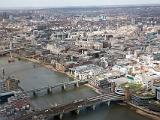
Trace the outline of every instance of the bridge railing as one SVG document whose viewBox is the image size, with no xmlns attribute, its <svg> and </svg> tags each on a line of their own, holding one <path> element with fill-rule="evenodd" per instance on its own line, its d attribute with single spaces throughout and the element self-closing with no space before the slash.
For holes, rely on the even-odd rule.
<svg viewBox="0 0 160 120">
<path fill-rule="evenodd" d="M 66 82 L 54 85 L 55 86 L 51 86 L 49 85 L 45 87 L 33 89 L 31 90 L 25 91 L 25 93 L 27 93 L 35 91 L 40 91 L 44 89 L 51 88 L 53 88 L 65 85 L 69 85 L 77 83 L 80 83 L 78 84 L 88 82 L 87 80 L 83 81 L 79 80 L 80 81 L 76 81 Z"/>
</svg>

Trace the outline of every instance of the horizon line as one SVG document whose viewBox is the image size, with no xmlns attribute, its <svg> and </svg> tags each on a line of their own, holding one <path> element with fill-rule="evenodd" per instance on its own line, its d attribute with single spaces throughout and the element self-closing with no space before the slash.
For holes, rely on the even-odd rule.
<svg viewBox="0 0 160 120">
<path fill-rule="evenodd" d="M 14 9 L 54 9 L 69 8 L 95 8 L 93 7 L 97 8 L 96 7 L 100 8 L 111 7 L 141 7 L 145 6 L 143 7 L 148 6 L 160 6 L 160 3 L 157 4 L 155 3 L 151 4 L 126 4 L 112 5 L 83 5 L 77 6 L 79 5 L 64 6 L 37 6 L 33 7 L 35 6 L 31 7 L 29 6 L 19 7 L 21 6 L 13 7 L 0 7 L 0 10 L 6 10 L 9 9 L 7 10 L 11 9 L 13 10 Z"/>
</svg>

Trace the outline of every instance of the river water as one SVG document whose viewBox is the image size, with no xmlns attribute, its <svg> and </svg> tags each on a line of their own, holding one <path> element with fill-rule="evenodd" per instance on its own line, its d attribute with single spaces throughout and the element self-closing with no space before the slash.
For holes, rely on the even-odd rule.
<svg viewBox="0 0 160 120">
<path fill-rule="evenodd" d="M 2 75 L 2 68 L 4 68 L 6 73 L 6 76 L 14 76 L 18 79 L 20 80 L 20 85 L 25 91 L 36 88 L 39 88 L 50 85 L 54 85 L 72 80 L 72 79 L 62 73 L 54 72 L 37 64 L 35 68 L 33 67 L 33 63 L 26 61 L 19 61 L 17 60 L 13 63 L 8 63 L 7 59 L 8 58 L 4 57 L 0 59 L 0 75 Z M 79 116 L 75 116 L 70 114 L 66 114 L 64 118 L 64 120 L 152 120 L 138 114 L 134 111 L 130 109 L 126 106 L 114 105 L 109 106 L 111 107 L 103 106 L 98 106 L 95 111 L 89 111 L 83 110 L 81 111 Z M 52 95 L 48 95 L 41 97 L 39 97 L 32 99 L 32 103 L 36 109 L 40 109 L 48 107 L 56 104 L 67 103 L 77 99 L 81 99 L 89 97 L 96 96 L 97 94 L 92 89 L 85 86 L 81 86 L 81 87 L 75 89 L 71 89 L 64 91 L 58 90 Z"/>
</svg>

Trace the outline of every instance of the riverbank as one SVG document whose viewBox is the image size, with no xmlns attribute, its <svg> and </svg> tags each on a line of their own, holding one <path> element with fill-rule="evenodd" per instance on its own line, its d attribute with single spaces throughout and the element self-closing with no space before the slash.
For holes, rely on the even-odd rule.
<svg viewBox="0 0 160 120">
<path fill-rule="evenodd" d="M 52 71 L 59 72 L 66 75 L 71 78 L 74 79 L 76 79 L 74 77 L 70 75 L 65 72 L 60 71 L 56 69 L 50 64 L 41 63 L 39 60 L 29 58 L 23 57 L 18 57 L 20 56 L 14 58 L 20 58 L 20 59 L 29 61 L 40 65 Z M 100 95 L 101 94 L 103 93 L 97 88 L 88 83 L 89 84 L 85 84 L 85 86 L 90 88 L 96 93 Z"/>
<path fill-rule="evenodd" d="M 20 56 L 15 56 L 13 57 L 17 58 L 21 60 L 24 60 L 32 62 L 40 65 L 48 69 L 53 71 L 62 73 L 68 75 L 66 73 L 58 70 L 54 68 L 51 64 L 47 64 L 43 63 L 38 60 L 32 58 L 28 58 Z"/>
<path fill-rule="evenodd" d="M 96 88 L 90 84 L 86 84 L 84 85 L 90 88 L 96 92 L 96 93 L 100 95 L 101 94 L 102 94 L 99 89 Z"/>
<path fill-rule="evenodd" d="M 152 119 L 153 120 L 160 120 L 160 114 L 156 112 L 150 111 L 149 109 L 143 108 L 139 106 L 137 106 L 129 102 L 126 104 L 130 106 L 132 107 L 133 107 L 133 108 L 136 112 L 137 113 L 141 115 L 145 116 Z"/>
<path fill-rule="evenodd" d="M 74 79 L 73 76 L 68 75 L 67 73 L 56 70 L 51 64 L 47 64 L 43 63 L 38 60 L 29 58 L 21 57 L 19 57 L 23 60 L 24 60 L 32 62 L 40 65 L 52 71 L 54 71 L 62 73 Z M 147 117 L 152 119 L 155 120 L 160 120 L 156 118 L 160 118 L 158 117 L 157 116 L 153 114 L 152 116 L 152 114 L 147 112 L 148 111 L 142 110 L 141 109 L 141 108 L 137 106 L 134 107 L 137 113 L 143 115 L 143 116 L 147 116 Z M 102 92 L 97 88 L 89 84 L 84 85 L 90 88 L 95 92 L 98 94 L 102 94 Z M 128 104 L 128 105 L 133 107 L 133 106 Z"/>
</svg>

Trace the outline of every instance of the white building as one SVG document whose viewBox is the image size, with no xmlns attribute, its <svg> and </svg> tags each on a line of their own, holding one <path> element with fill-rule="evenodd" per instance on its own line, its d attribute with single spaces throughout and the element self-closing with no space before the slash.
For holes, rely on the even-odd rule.
<svg viewBox="0 0 160 120">
<path fill-rule="evenodd" d="M 47 48 L 45 49 L 50 50 L 50 52 L 57 54 L 66 49 L 65 48 L 64 46 L 58 46 L 55 44 L 47 44 Z"/>
<path fill-rule="evenodd" d="M 103 43 L 92 41 L 76 41 L 75 44 L 76 46 L 88 49 L 98 49 L 98 50 L 102 48 L 103 48 Z"/>
<path fill-rule="evenodd" d="M 112 70 L 118 71 L 123 73 L 126 74 L 128 73 L 128 68 L 126 66 L 116 65 L 112 67 Z"/>
<path fill-rule="evenodd" d="M 87 64 L 89 65 L 84 65 L 73 68 L 70 69 L 70 73 L 76 78 L 80 80 L 83 80 L 92 78 L 100 73 L 104 70 L 102 67 L 97 66 L 93 64 Z"/>
<path fill-rule="evenodd" d="M 153 75 L 145 74 L 137 74 L 135 77 L 134 82 L 137 83 L 144 85 L 142 86 L 148 89 L 152 89 L 153 88 L 153 84 L 155 77 L 151 76 Z"/>
</svg>

